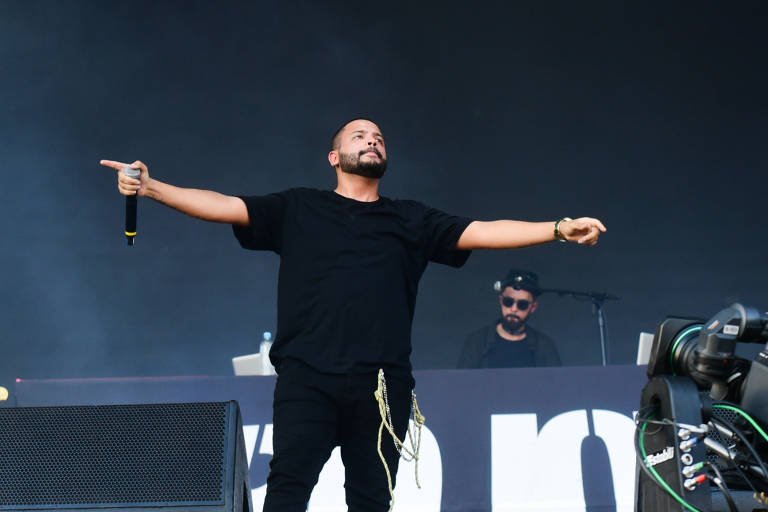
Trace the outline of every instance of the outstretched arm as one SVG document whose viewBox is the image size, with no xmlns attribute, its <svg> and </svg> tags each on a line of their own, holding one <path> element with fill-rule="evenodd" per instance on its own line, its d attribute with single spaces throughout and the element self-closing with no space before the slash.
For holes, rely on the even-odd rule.
<svg viewBox="0 0 768 512">
<path fill-rule="evenodd" d="M 101 160 L 99 164 L 117 170 L 118 189 L 123 196 L 136 195 L 148 197 L 188 215 L 208 221 L 241 225 L 246 225 L 250 222 L 247 209 L 243 201 L 239 197 L 225 195 L 214 191 L 185 188 L 178 187 L 150 178 L 147 166 L 139 161 L 129 164 L 108 160 Z M 139 179 L 129 178 L 122 170 L 127 167 L 141 170 Z"/>
<path fill-rule="evenodd" d="M 457 244 L 457 249 L 505 249 L 525 247 L 555 241 L 555 222 L 529 222 L 510 220 L 498 220 L 496 221 L 474 221 L 464 231 Z M 564 240 L 581 244 L 590 245 L 596 245 L 600 235 L 607 230 L 599 219 L 584 217 L 572 220 L 562 220 L 558 222 L 558 230 Z"/>
</svg>

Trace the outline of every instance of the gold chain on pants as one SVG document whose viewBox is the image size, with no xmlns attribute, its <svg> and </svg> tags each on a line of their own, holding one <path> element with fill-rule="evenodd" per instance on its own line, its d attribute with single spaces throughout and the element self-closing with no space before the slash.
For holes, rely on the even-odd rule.
<svg viewBox="0 0 768 512">
<path fill-rule="evenodd" d="M 395 432 L 388 400 L 386 382 L 383 369 L 379 369 L 377 388 L 374 395 L 378 403 L 381 420 L 378 433 L 377 452 L 384 466 L 388 482 L 388 487 L 390 495 L 390 504 L 389 511 L 391 512 L 394 506 L 394 492 L 390 470 L 382 452 L 382 435 L 385 427 L 393 440 L 394 445 L 400 457 L 407 462 L 415 461 L 415 480 L 418 488 L 421 488 L 418 472 L 418 465 L 420 453 L 422 429 L 425 419 L 418 406 L 415 392 L 411 390 L 412 401 L 407 432 L 411 448 L 406 447 L 404 440 L 400 440 Z M 414 425 L 410 426 L 411 419 Z"/>
</svg>

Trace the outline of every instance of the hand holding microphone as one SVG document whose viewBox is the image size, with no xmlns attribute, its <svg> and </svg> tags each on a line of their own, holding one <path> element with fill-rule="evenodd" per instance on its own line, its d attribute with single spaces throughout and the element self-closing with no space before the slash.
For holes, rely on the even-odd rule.
<svg viewBox="0 0 768 512">
<path fill-rule="evenodd" d="M 130 165 L 125 163 L 108 160 L 101 160 L 100 164 L 114 169 L 118 171 L 118 189 L 120 193 L 126 197 L 125 230 L 125 235 L 129 246 L 134 245 L 134 240 L 137 233 L 137 197 L 143 194 L 146 184 L 149 178 L 147 167 L 142 162 L 137 161 Z"/>
<path fill-rule="evenodd" d="M 133 246 L 135 237 L 137 233 L 137 193 L 130 195 L 125 196 L 125 234 L 128 246 Z M 125 167 L 122 172 L 127 177 L 136 180 L 140 180 L 141 170 L 129 167 Z"/>
</svg>

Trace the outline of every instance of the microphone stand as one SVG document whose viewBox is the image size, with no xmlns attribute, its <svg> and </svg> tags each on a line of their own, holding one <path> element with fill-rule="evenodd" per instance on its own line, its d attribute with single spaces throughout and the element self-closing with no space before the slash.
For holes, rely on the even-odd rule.
<svg viewBox="0 0 768 512">
<path fill-rule="evenodd" d="M 608 338 L 604 308 L 604 302 L 607 300 L 619 300 L 620 297 L 603 292 L 597 292 L 591 291 L 587 292 L 562 289 L 549 288 L 551 289 L 541 289 L 539 293 L 555 293 L 559 296 L 569 296 L 578 300 L 587 300 L 591 302 L 593 307 L 593 314 L 597 316 L 600 337 L 602 361 L 602 366 L 607 366 L 607 354 Z"/>
</svg>

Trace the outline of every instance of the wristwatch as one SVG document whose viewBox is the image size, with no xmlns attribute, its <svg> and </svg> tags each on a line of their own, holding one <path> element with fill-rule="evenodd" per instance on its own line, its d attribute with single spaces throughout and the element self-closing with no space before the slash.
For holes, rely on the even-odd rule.
<svg viewBox="0 0 768 512">
<path fill-rule="evenodd" d="M 561 222 L 566 221 L 572 221 L 573 219 L 569 217 L 563 217 L 555 222 L 554 229 L 554 236 L 555 240 L 562 242 L 566 242 L 567 241 L 560 231 L 559 227 Z"/>
</svg>

